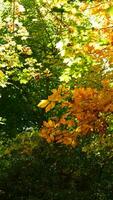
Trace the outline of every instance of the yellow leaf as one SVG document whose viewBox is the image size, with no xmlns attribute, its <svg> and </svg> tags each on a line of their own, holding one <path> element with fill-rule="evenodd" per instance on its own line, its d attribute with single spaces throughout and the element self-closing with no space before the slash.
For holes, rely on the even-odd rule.
<svg viewBox="0 0 113 200">
<path fill-rule="evenodd" d="M 41 100 L 41 101 L 37 106 L 40 108 L 44 108 L 48 105 L 49 101 L 47 100 Z"/>
<path fill-rule="evenodd" d="M 54 124 L 52 120 L 49 120 L 48 123 L 49 126 L 52 127 L 53 127 L 53 123 Z"/>
<path fill-rule="evenodd" d="M 4 73 L 0 70 L 0 78 L 1 80 L 4 76 Z"/>
</svg>

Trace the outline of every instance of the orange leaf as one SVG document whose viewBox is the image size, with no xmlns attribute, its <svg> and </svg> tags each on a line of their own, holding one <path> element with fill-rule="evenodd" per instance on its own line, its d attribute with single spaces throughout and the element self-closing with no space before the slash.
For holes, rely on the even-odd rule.
<svg viewBox="0 0 113 200">
<path fill-rule="evenodd" d="M 45 111 L 47 112 L 54 108 L 55 104 L 55 102 L 51 102 L 46 108 Z"/>
<path fill-rule="evenodd" d="M 55 127 L 55 122 L 51 120 L 48 120 L 48 122 L 44 121 L 43 123 L 45 127 L 50 128 Z"/>
</svg>

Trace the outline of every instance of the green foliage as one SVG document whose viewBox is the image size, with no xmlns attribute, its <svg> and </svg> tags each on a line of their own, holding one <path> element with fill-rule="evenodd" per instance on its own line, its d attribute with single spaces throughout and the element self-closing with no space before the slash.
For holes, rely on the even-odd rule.
<svg viewBox="0 0 113 200">
<path fill-rule="evenodd" d="M 12 7 L 9 3 L 5 4 L 5 10 L 2 16 L 1 40 L 0 53 L 1 51 L 0 72 L 0 84 L 2 88 L 0 90 L 1 96 L 0 100 L 1 112 L 1 117 L 6 118 L 6 124 L 1 126 L 1 135 L 7 136 L 11 137 L 24 130 L 30 127 L 35 126 L 40 127 L 44 118 L 44 112 L 37 109 L 36 105 L 42 98 L 47 97 L 50 92 L 52 88 L 56 87 L 59 81 L 58 79 L 60 72 L 60 62 L 56 53 L 55 43 L 54 38 L 50 38 L 52 34 L 55 35 L 55 28 L 52 22 L 46 20 L 42 14 L 40 10 L 42 7 L 35 2 L 37 1 L 31 2 L 31 6 L 27 1 L 23 1 L 25 7 L 20 7 L 17 3 L 17 13 L 15 13 L 15 18 L 13 23 L 13 16 L 11 11 L 10 13 Z M 12 27 L 15 31 L 13 33 Z M 22 8 L 22 14 L 20 12 Z"/>
<path fill-rule="evenodd" d="M 81 147 L 74 149 L 69 148 L 63 145 L 49 144 L 46 143 L 39 138 L 38 137 L 38 133 L 32 132 L 33 133 L 28 132 L 23 134 L 24 135 L 19 136 L 12 142 L 7 143 L 7 147 L 5 149 L 2 145 L 1 152 L 0 172 L 1 176 L 0 183 L 0 187 L 2 191 L 0 195 L 1 199 L 15 200 L 17 197 L 24 200 L 29 199 L 33 200 L 37 198 L 41 200 L 51 199 L 56 200 L 60 199 L 63 200 L 65 197 L 67 200 L 71 199 L 74 200 L 75 197 L 79 200 L 103 199 L 108 200 L 112 200 L 113 191 L 112 189 L 113 185 L 112 178 L 112 169 L 113 165 L 112 158 L 109 157 L 104 159 L 104 155 L 99 156 L 99 155 L 92 156 L 93 150 L 89 152 L 88 156 L 83 152 Z M 35 145 L 31 144 L 35 143 Z"/>
</svg>

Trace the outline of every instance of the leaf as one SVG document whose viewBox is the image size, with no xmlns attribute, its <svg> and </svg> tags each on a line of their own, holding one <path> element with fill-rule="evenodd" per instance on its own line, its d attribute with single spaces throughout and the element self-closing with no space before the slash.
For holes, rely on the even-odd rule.
<svg viewBox="0 0 113 200">
<path fill-rule="evenodd" d="M 25 84 L 29 81 L 26 79 L 21 79 L 20 82 L 21 84 Z"/>
<path fill-rule="evenodd" d="M 71 80 L 71 77 L 67 74 L 62 74 L 60 77 L 60 81 L 63 82 L 63 81 L 67 83 Z"/>
<path fill-rule="evenodd" d="M 46 107 L 45 111 L 47 112 L 51 110 L 53 107 L 54 109 L 55 103 L 56 102 L 52 102 Z"/>
<path fill-rule="evenodd" d="M 4 74 L 0 69 L 0 79 L 3 79 L 4 78 Z"/>
<path fill-rule="evenodd" d="M 44 123 L 43 123 L 45 127 L 50 128 L 55 127 L 55 122 L 51 120 L 48 120 L 48 122 L 44 121 Z"/>
<path fill-rule="evenodd" d="M 48 105 L 49 101 L 47 100 L 41 100 L 41 101 L 37 106 L 40 108 L 44 108 Z"/>
<path fill-rule="evenodd" d="M 109 15 L 112 16 L 113 16 L 113 6 L 111 6 L 106 10 Z"/>
<path fill-rule="evenodd" d="M 59 94 L 58 90 L 54 89 L 52 90 L 53 94 L 49 96 L 48 97 L 49 102 L 50 101 L 55 101 L 53 102 L 57 101 L 60 101 L 62 99 L 60 94 Z"/>
</svg>

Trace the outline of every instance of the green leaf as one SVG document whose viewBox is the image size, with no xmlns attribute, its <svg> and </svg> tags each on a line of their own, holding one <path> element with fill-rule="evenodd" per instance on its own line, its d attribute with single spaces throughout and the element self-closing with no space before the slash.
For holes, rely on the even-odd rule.
<svg viewBox="0 0 113 200">
<path fill-rule="evenodd" d="M 112 16 L 113 16 L 113 6 L 111 6 L 106 10 L 109 15 Z"/>
<path fill-rule="evenodd" d="M 21 84 L 25 84 L 29 81 L 26 79 L 21 79 L 20 82 Z"/>
</svg>

